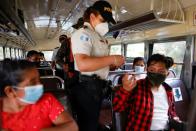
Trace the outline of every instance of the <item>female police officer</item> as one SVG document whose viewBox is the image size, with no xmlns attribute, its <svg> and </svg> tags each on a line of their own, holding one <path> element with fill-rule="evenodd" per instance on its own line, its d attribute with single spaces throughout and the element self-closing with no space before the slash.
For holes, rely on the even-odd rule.
<svg viewBox="0 0 196 131">
<path fill-rule="evenodd" d="M 83 17 L 84 21 L 84 26 L 73 34 L 71 38 L 73 54 L 74 54 L 75 65 L 75 69 L 80 72 L 79 80 L 79 84 L 75 85 L 73 89 L 73 95 L 75 102 L 75 107 L 77 115 L 79 127 L 80 131 L 97 131 L 99 114 L 101 103 L 103 96 L 102 90 L 105 88 L 105 80 L 108 74 L 109 70 L 109 66 L 113 65 L 117 67 L 121 66 L 124 62 L 124 58 L 120 55 L 116 55 L 108 56 L 108 45 L 107 41 L 103 37 L 108 31 L 108 23 L 110 22 L 114 24 L 115 22 L 112 16 L 112 7 L 108 2 L 104 1 L 97 1 L 90 7 L 86 10 Z"/>
</svg>

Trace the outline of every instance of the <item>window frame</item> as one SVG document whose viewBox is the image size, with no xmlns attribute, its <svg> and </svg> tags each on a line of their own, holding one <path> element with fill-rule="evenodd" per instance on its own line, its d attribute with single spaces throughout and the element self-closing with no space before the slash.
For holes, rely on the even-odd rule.
<svg viewBox="0 0 196 131">
<path fill-rule="evenodd" d="M 120 43 L 116 43 L 118 44 L 110 44 L 109 47 L 109 53 L 111 56 L 110 51 L 111 53 L 111 47 L 114 46 L 120 45 L 121 47 L 121 54 L 119 55 L 123 55 L 122 48 L 123 50 L 123 45 Z M 117 54 L 113 54 L 111 55 L 115 55 Z"/>
<path fill-rule="evenodd" d="M 152 51 L 150 52 L 149 53 L 149 57 L 153 54 L 154 46 L 154 44 L 159 43 L 165 43 L 174 42 L 185 41 L 187 46 L 187 36 L 182 36 L 180 37 L 168 38 L 157 40 L 149 40 L 148 42 L 150 47 L 151 46 L 152 47 Z M 176 78 L 181 78 L 183 76 L 183 72 L 181 71 L 183 71 L 184 63 L 184 59 L 183 59 L 181 64 L 181 62 L 177 62 L 173 61 L 176 62 L 173 64 L 177 65 L 181 65 L 181 69 L 179 77 Z M 185 54 L 186 52 L 186 47 L 185 49 Z M 178 73 L 176 72 L 175 72 L 176 74 Z"/>
<path fill-rule="evenodd" d="M 144 50 L 144 55 L 142 56 L 137 56 L 139 57 L 143 57 L 144 59 L 145 55 L 145 41 L 141 41 L 141 42 L 130 43 L 126 43 L 125 48 L 124 55 L 125 53 L 124 57 L 125 55 L 126 60 L 131 60 L 132 62 L 135 57 L 127 57 L 127 51 L 128 45 L 140 44 L 144 44 L 144 48 L 143 52 Z"/>
</svg>

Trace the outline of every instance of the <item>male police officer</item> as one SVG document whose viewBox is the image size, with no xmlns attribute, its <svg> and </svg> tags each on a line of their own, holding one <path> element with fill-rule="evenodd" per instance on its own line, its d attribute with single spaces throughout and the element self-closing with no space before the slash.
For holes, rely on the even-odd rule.
<svg viewBox="0 0 196 131">
<path fill-rule="evenodd" d="M 103 90 L 107 89 L 106 78 L 109 72 L 109 67 L 112 65 L 117 67 L 121 66 L 124 62 L 124 58 L 120 55 L 116 55 L 108 56 L 108 44 L 107 40 L 103 36 L 109 31 L 108 24 L 110 22 L 114 24 L 115 22 L 112 16 L 112 7 L 108 2 L 104 1 L 97 1 L 90 7 L 86 10 L 83 16 L 84 24 L 83 28 L 81 28 L 73 34 L 71 38 L 72 44 L 72 48 L 74 56 L 75 64 L 75 69 L 80 72 L 79 80 L 79 84 L 74 87 L 72 91 L 75 102 L 75 108 L 77 113 L 78 123 L 80 131 L 97 131 L 100 108 L 103 96 Z"/>
</svg>

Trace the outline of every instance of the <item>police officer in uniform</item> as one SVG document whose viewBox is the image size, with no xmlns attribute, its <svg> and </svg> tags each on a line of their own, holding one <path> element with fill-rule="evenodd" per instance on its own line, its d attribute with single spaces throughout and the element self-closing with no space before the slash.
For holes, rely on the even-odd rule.
<svg viewBox="0 0 196 131">
<path fill-rule="evenodd" d="M 112 16 L 112 7 L 108 2 L 104 1 L 97 1 L 91 6 L 86 10 L 83 16 L 84 22 L 84 26 L 78 30 L 74 32 L 71 38 L 72 47 L 75 63 L 75 69 L 80 72 L 79 79 L 79 83 L 75 85 L 72 91 L 74 99 L 74 102 L 75 110 L 77 114 L 77 118 L 80 131 L 97 131 L 99 114 L 102 100 L 104 96 L 104 93 L 107 89 L 107 83 L 106 78 L 109 72 L 109 67 L 112 66 L 120 67 L 124 62 L 123 56 L 119 55 L 113 55 L 109 56 L 108 42 L 103 36 L 107 33 L 109 29 L 108 27 L 108 23 L 116 24 Z"/>
</svg>

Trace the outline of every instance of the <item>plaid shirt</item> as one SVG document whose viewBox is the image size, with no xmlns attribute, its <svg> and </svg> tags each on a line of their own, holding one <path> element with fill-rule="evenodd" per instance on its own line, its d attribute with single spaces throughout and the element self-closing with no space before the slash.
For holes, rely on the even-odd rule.
<svg viewBox="0 0 196 131">
<path fill-rule="evenodd" d="M 115 112 L 121 112 L 126 111 L 128 114 L 126 130 L 127 131 L 133 130 L 138 131 L 149 131 L 150 129 L 151 124 L 153 115 L 153 108 L 154 106 L 153 95 L 151 91 L 151 85 L 149 81 L 148 83 L 147 77 L 146 79 L 142 79 L 138 81 L 137 82 L 137 86 L 130 92 L 126 91 L 125 89 L 121 88 L 115 93 L 113 101 L 113 108 Z M 176 115 L 174 104 L 174 100 L 171 87 L 170 87 L 165 83 L 163 83 L 164 88 L 165 87 L 168 99 L 169 108 L 168 112 L 168 116 L 171 118 L 175 117 Z"/>
</svg>

